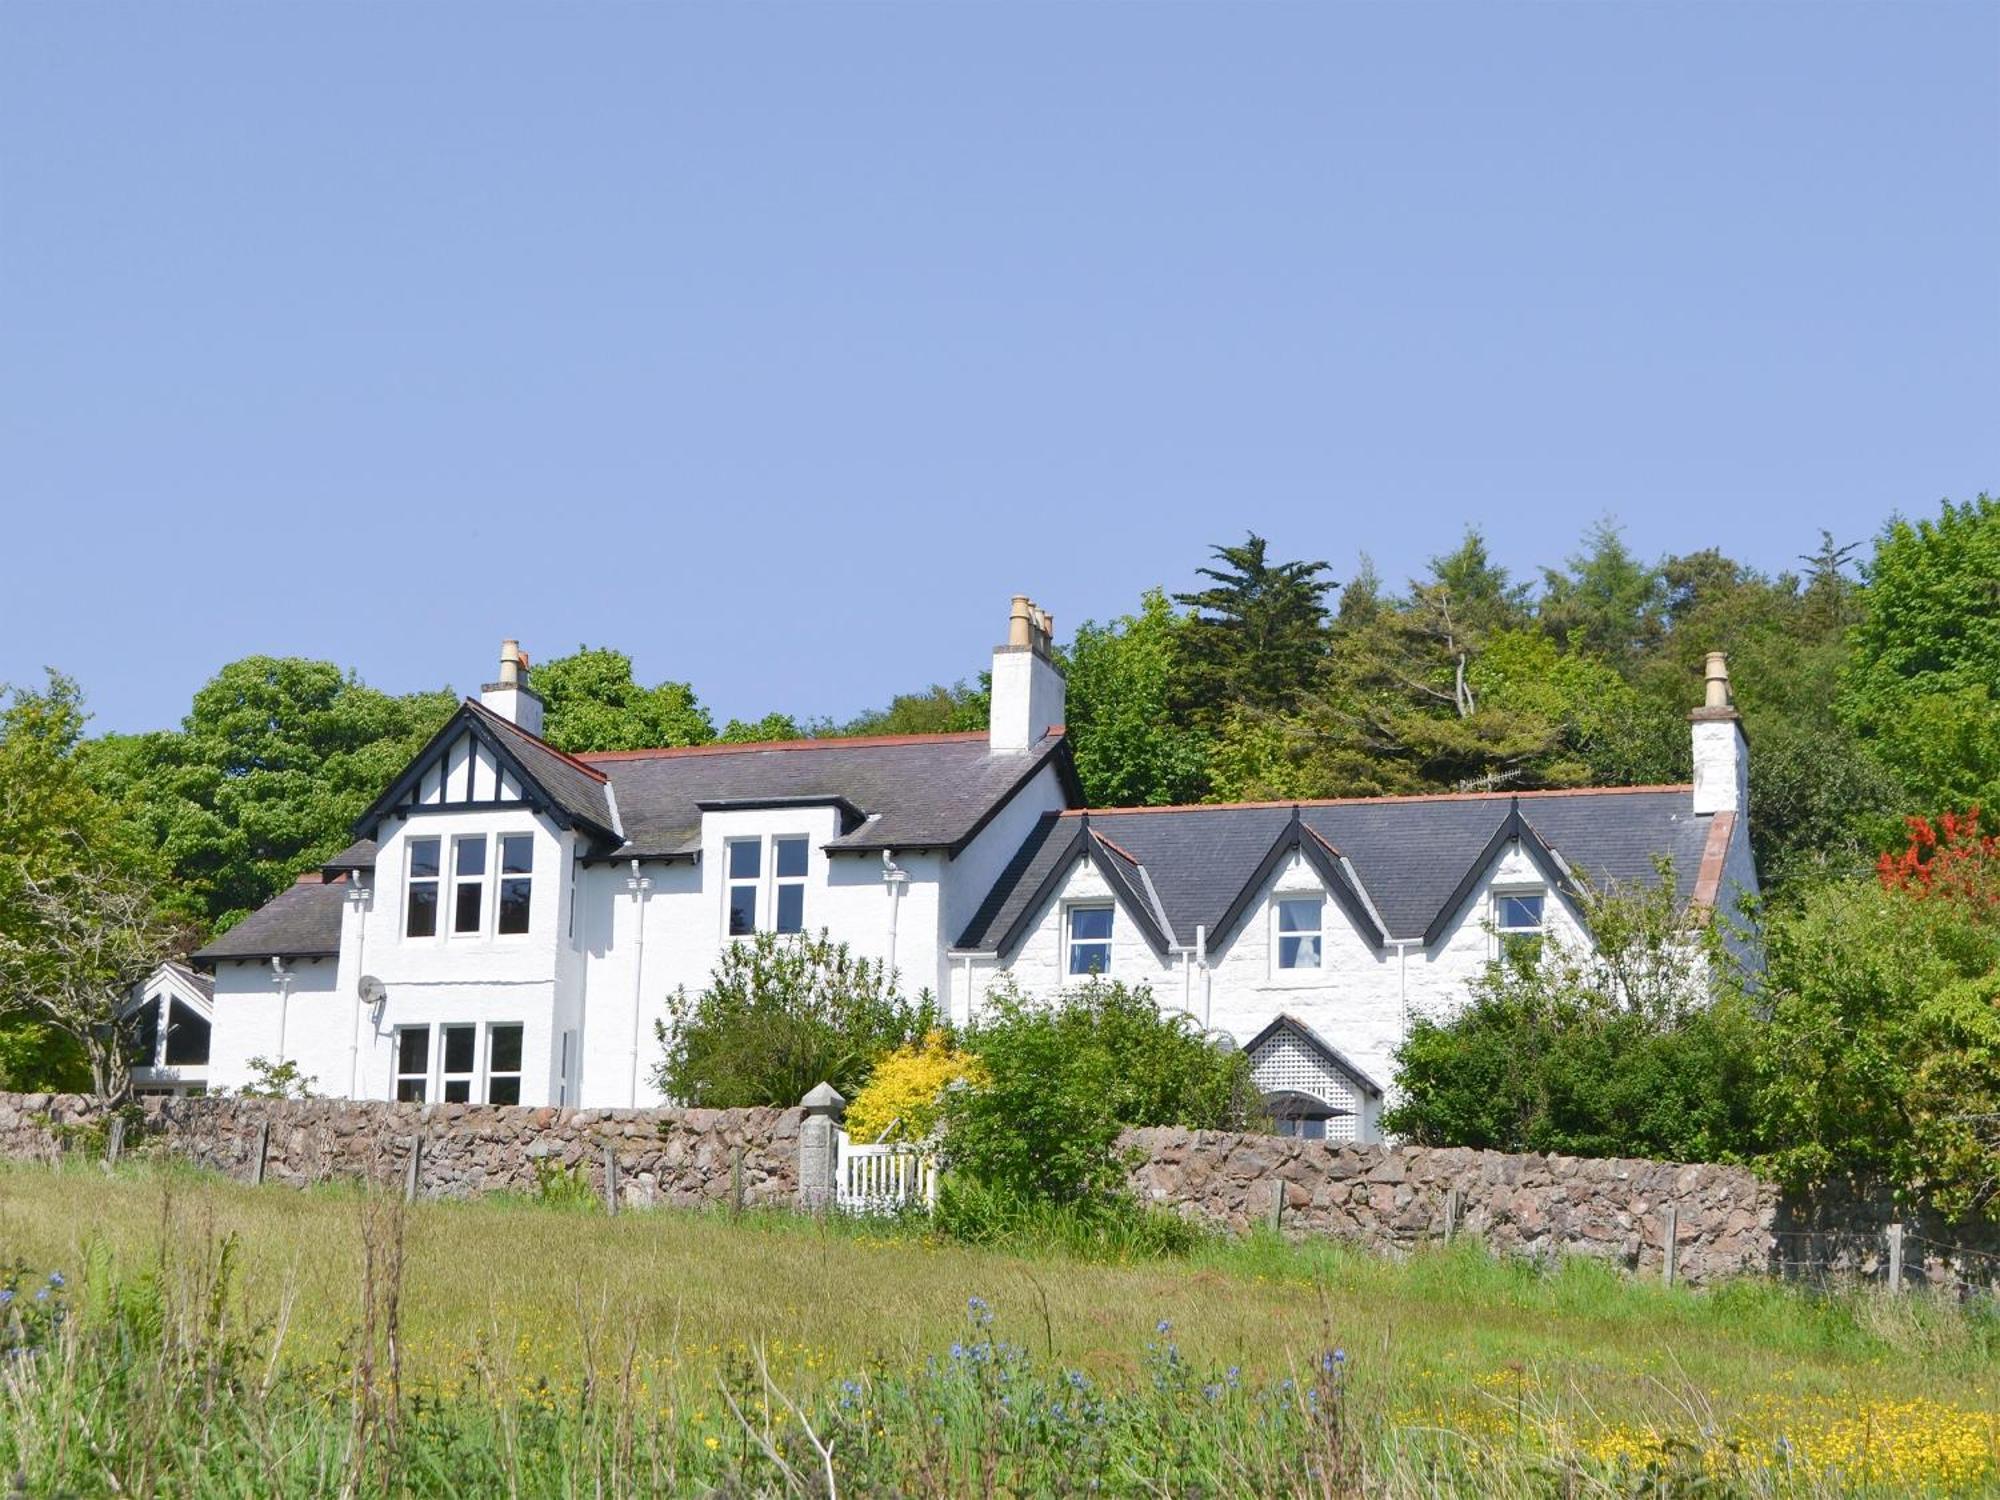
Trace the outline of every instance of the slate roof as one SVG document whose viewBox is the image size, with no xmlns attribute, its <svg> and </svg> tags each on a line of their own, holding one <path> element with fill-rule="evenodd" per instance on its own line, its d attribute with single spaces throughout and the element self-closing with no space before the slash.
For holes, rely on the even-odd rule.
<svg viewBox="0 0 2000 1500">
<path fill-rule="evenodd" d="M 561 752 L 470 698 L 464 706 L 495 731 L 499 740 L 556 804 L 576 820 L 598 829 L 614 833 L 619 827 L 607 789 L 608 777 L 579 758 Z"/>
<path fill-rule="evenodd" d="M 1046 815 L 1001 876 L 958 941 L 959 948 L 992 952 L 1009 944 L 1040 909 L 1042 899 L 1074 858 L 1074 833 L 1083 824 L 1131 855 L 1150 877 L 1178 945 L 1192 945 L 1197 925 L 1216 939 L 1218 928 L 1294 817 L 1353 865 L 1360 887 L 1391 938 L 1421 939 L 1461 893 L 1461 885 L 1514 814 L 1571 870 L 1597 884 L 1651 880 L 1656 855 L 1672 857 L 1681 898 L 1692 894 L 1710 821 L 1692 814 L 1690 787 L 1678 786 L 1540 793 L 1447 795 L 1287 804 L 1244 804 L 1061 813 Z"/>
<path fill-rule="evenodd" d="M 841 833 L 826 846 L 833 851 L 962 847 L 1027 780 L 1052 760 L 1074 793 L 1074 777 L 1065 740 L 1055 731 L 1026 751 L 991 753 L 985 731 L 963 734 L 873 737 L 702 746 L 656 751 L 609 752 L 576 757 L 585 766 L 607 776 L 625 843 L 609 852 L 618 858 L 687 856 L 699 849 L 702 807 L 822 803 L 842 806 Z"/>
<path fill-rule="evenodd" d="M 373 869 L 378 855 L 378 844 L 374 838 L 364 838 L 357 841 L 325 863 L 322 867 L 323 872 L 338 872 Z"/>
<path fill-rule="evenodd" d="M 290 887 L 190 956 L 193 963 L 211 965 L 218 959 L 332 957 L 338 954 L 343 905 L 348 885 L 301 882 Z"/>
</svg>

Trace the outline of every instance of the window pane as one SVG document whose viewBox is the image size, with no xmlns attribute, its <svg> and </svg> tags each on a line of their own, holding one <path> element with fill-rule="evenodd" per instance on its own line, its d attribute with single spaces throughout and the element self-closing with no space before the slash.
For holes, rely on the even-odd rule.
<svg viewBox="0 0 2000 1500">
<path fill-rule="evenodd" d="M 1281 969 L 1308 969 L 1320 967 L 1320 937 L 1316 935 L 1281 935 L 1279 961 Z"/>
<path fill-rule="evenodd" d="M 436 837 L 411 839 L 409 843 L 410 875 L 415 878 L 436 877 L 439 873 L 440 842 Z"/>
<path fill-rule="evenodd" d="M 443 1085 L 442 1096 L 443 1102 L 458 1102 L 462 1103 L 470 1101 L 471 1080 L 467 1078 L 447 1079 Z"/>
<path fill-rule="evenodd" d="M 730 843 L 728 858 L 728 872 L 731 879 L 753 879 L 759 876 L 761 869 L 761 844 L 753 839 Z"/>
<path fill-rule="evenodd" d="M 520 1101 L 520 1078 L 512 1077 L 491 1079 L 488 1088 L 488 1103 L 498 1105 L 517 1105 Z"/>
<path fill-rule="evenodd" d="M 519 934 L 528 932 L 531 898 L 531 880 L 524 878 L 514 878 L 501 881 L 498 931 L 502 934 Z"/>
<path fill-rule="evenodd" d="M 1279 902 L 1279 926 L 1281 933 L 1318 932 L 1321 928 L 1322 903 L 1316 899 L 1287 899 Z"/>
<path fill-rule="evenodd" d="M 775 841 L 776 875 L 780 878 L 802 878 L 807 874 L 808 852 L 809 841 L 802 837 L 779 838 Z"/>
<path fill-rule="evenodd" d="M 1499 926 L 1504 929 L 1539 928 L 1543 920 L 1544 898 L 1540 895 L 1502 895 L 1499 899 Z"/>
<path fill-rule="evenodd" d="M 1112 932 L 1113 910 L 1109 907 L 1077 907 L 1070 912 L 1071 933 L 1072 939 L 1108 939 Z"/>
<path fill-rule="evenodd" d="M 448 1073 L 469 1073 L 473 1070 L 477 1027 L 470 1025 L 451 1025 L 443 1028 L 443 1070 Z"/>
<path fill-rule="evenodd" d="M 396 1099 L 400 1102 L 424 1102 L 426 1091 L 425 1081 L 421 1078 L 399 1080 L 396 1090 Z"/>
<path fill-rule="evenodd" d="M 800 884 L 786 884 L 778 887 L 777 894 L 776 930 L 780 933 L 798 933 L 803 931 L 803 907 L 804 887 Z"/>
<path fill-rule="evenodd" d="M 475 933 L 480 930 L 483 887 L 476 882 L 465 882 L 456 887 L 455 904 L 454 933 Z"/>
<path fill-rule="evenodd" d="M 438 894 L 435 883 L 413 884 L 408 893 L 408 914 L 405 935 L 413 937 L 428 937 L 436 934 Z"/>
<path fill-rule="evenodd" d="M 500 837 L 502 874 L 528 874 L 532 872 L 534 836 L 527 834 L 510 834 Z"/>
<path fill-rule="evenodd" d="M 211 1030 L 210 1023 L 180 1001 L 175 999 L 171 1004 L 165 1061 L 170 1065 L 199 1065 L 208 1062 Z"/>
<path fill-rule="evenodd" d="M 489 1073 L 511 1073 L 520 1071 L 522 1057 L 523 1028 L 520 1024 L 493 1025 L 489 1032 Z"/>
<path fill-rule="evenodd" d="M 429 1029 L 420 1027 L 402 1029 L 398 1034 L 398 1060 L 397 1071 L 401 1074 L 420 1074 L 428 1071 Z"/>
<path fill-rule="evenodd" d="M 1069 972 L 1074 975 L 1102 974 L 1108 972 L 1110 953 L 1110 944 L 1101 942 L 1074 943 L 1071 948 Z"/>
<path fill-rule="evenodd" d="M 755 929 L 755 886 L 732 886 L 729 892 L 729 935 L 736 936 L 753 933 Z"/>
<path fill-rule="evenodd" d="M 458 839 L 455 849 L 456 873 L 460 876 L 482 876 L 486 870 L 487 843 L 484 837 Z"/>
<path fill-rule="evenodd" d="M 1327 1135 L 1327 1120 L 1323 1118 L 1307 1118 L 1299 1121 L 1299 1134 L 1303 1139 L 1324 1140 Z"/>
</svg>

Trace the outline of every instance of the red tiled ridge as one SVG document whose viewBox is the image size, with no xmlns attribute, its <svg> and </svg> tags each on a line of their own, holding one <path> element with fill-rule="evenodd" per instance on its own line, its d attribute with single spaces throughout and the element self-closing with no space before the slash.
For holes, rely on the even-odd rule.
<svg viewBox="0 0 2000 1500">
<path fill-rule="evenodd" d="M 803 751 L 849 748 L 899 747 L 931 744 L 984 742 L 988 737 L 988 730 L 956 732 L 842 737 L 833 736 L 793 740 L 710 743 L 687 746 L 585 753 L 584 758 L 591 763 L 614 762 L 642 759 L 712 755 L 765 751 Z M 1044 738 L 1059 737 L 1064 733 L 1064 725 L 1051 726 Z"/>
<path fill-rule="evenodd" d="M 561 750 L 475 700 L 468 697 L 465 701 L 467 706 L 478 710 L 480 714 L 506 727 L 600 783 L 609 782 L 607 775 L 575 756 Z"/>
<path fill-rule="evenodd" d="M 1062 817 L 1165 813 L 1206 810 L 1307 808 L 1374 804 L 1544 798 L 1669 792 L 1692 794 L 1692 783 L 1551 789 L 1414 794 L 1320 799 L 1292 799 L 1073 809 L 1063 811 Z"/>
</svg>

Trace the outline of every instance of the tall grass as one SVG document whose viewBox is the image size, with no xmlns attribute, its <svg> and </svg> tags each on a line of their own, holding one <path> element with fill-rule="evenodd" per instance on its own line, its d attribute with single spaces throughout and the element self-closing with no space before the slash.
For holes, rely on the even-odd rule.
<svg viewBox="0 0 2000 1500">
<path fill-rule="evenodd" d="M 1984 1492 L 1996 1481 L 1992 1319 L 1922 1297 L 1812 1299 L 1752 1282 L 1699 1294 L 1639 1284 L 1590 1264 L 1539 1270 L 1461 1246 L 1396 1264 L 1328 1246 L 1201 1238 L 1170 1263 L 1074 1259 L 1053 1236 L 1004 1254 L 943 1244 L 917 1226 L 655 1213 L 610 1219 L 534 1203 L 406 1206 L 381 1194 L 254 1191 L 186 1174 L 0 1172 L 0 1258 L 25 1257 L 0 1327 L 0 1394 L 0 1474 L 26 1495 L 1262 1494 L 1331 1496 L 1894 1495 Z"/>
</svg>

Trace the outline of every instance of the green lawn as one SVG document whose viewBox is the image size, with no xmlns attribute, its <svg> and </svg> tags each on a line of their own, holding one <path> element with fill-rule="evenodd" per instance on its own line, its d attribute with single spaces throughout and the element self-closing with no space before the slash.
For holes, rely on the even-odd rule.
<svg viewBox="0 0 2000 1500">
<path fill-rule="evenodd" d="M 404 1221 L 396 1346 L 406 1391 L 527 1398 L 555 1407 L 602 1393 L 608 1370 L 651 1381 L 648 1409 L 696 1437 L 695 1412 L 727 1441 L 705 1449 L 719 1461 L 744 1434 L 715 1396 L 762 1355 L 775 1387 L 803 1400 L 853 1379 L 887 1387 L 983 1337 L 1018 1346 L 1037 1371 L 1154 1398 L 1163 1368 L 1186 1373 L 1186 1401 L 1226 1409 L 1236 1390 L 1299 1390 L 1338 1363 L 1339 1399 L 1369 1435 L 1374 1490 L 1397 1493 L 1384 1454 L 1412 1434 L 1444 1433 L 1491 1476 L 1555 1462 L 1611 1494 L 1663 1452 L 1704 1472 L 1778 1456 L 1797 1493 L 1832 1493 L 1871 1479 L 1880 1493 L 1981 1489 L 1995 1480 L 1999 1334 L 1989 1316 L 1919 1297 L 1811 1299 L 1756 1282 L 1697 1293 L 1638 1283 L 1588 1264 L 1548 1272 L 1492 1261 L 1472 1245 L 1391 1263 L 1320 1245 L 1216 1241 L 1183 1260 L 1114 1265 L 940 1244 L 905 1229 L 675 1213 L 603 1215 L 518 1201 L 415 1204 Z M 222 1317 L 254 1347 L 257 1369 L 309 1372 L 323 1394 L 351 1386 L 366 1287 L 382 1293 L 393 1213 L 356 1191 L 262 1189 L 138 1165 L 121 1170 L 0 1167 L 0 1262 L 65 1275 L 81 1325 L 103 1321 L 114 1287 L 160 1285 L 170 1306 Z M 225 1243 L 232 1266 L 222 1295 L 211 1290 Z M 992 1325 L 967 1322 L 971 1297 L 992 1308 Z M 364 1274 L 364 1227 L 370 1224 L 377 1272 Z M 1406 1493 L 1454 1493 L 1437 1475 Z"/>
</svg>

